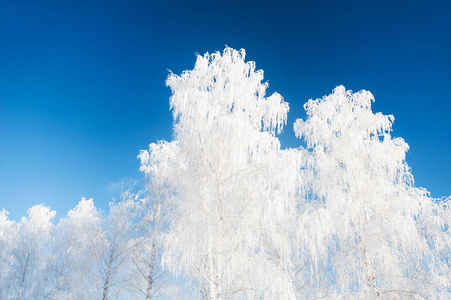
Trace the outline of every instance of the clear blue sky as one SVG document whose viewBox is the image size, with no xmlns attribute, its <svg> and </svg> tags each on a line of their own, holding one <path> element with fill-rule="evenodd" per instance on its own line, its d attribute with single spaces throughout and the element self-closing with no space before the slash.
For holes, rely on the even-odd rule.
<svg viewBox="0 0 451 300">
<path fill-rule="evenodd" d="M 297 147 L 301 143 L 293 137 L 292 124 L 296 118 L 305 116 L 302 106 L 308 99 L 321 97 L 340 84 L 354 91 L 368 89 L 377 97 L 372 110 L 395 115 L 394 136 L 403 137 L 411 147 L 407 157 L 418 186 L 426 187 L 434 197 L 451 195 L 451 6 L 450 1 L 249 1 L 46 1 L 0 0 L 0 207 L 10 211 L 10 218 L 18 220 L 32 205 L 43 203 L 58 211 L 57 218 L 63 217 L 83 197 L 93 197 L 96 204 L 104 210 L 113 196 L 118 196 L 122 181 L 127 187 L 134 179 L 142 180 L 137 157 L 139 150 L 160 139 L 170 140 L 172 119 L 168 104 L 170 92 L 164 83 L 169 69 L 178 74 L 194 66 L 195 53 L 222 51 L 225 45 L 238 49 L 246 48 L 247 60 L 257 61 L 257 68 L 264 70 L 271 91 L 278 91 L 291 105 L 287 128 L 281 138 L 284 147 Z"/>
</svg>

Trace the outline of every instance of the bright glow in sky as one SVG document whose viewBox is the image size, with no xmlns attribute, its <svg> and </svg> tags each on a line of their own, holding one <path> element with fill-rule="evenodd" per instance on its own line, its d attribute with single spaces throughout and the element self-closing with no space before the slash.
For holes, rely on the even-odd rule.
<svg viewBox="0 0 451 300">
<path fill-rule="evenodd" d="M 297 147 L 302 143 L 293 136 L 292 125 L 295 119 L 306 116 L 302 106 L 308 99 L 322 97 L 338 85 L 357 91 L 363 89 L 369 90 L 376 96 L 372 111 L 395 115 L 393 136 L 401 136 L 411 147 L 406 159 L 413 170 L 417 185 L 427 188 L 435 198 L 451 194 L 451 125 L 449 118 L 451 107 L 451 3 L 447 1 L 275 1 L 20 1 L 4 0 L 0 7 L 0 207 L 10 211 L 10 218 L 18 220 L 32 205 L 43 203 L 58 211 L 57 218 L 62 217 L 84 197 L 93 197 L 97 206 L 105 210 L 113 196 L 118 197 L 122 186 L 129 187 L 135 180 L 142 181 L 137 155 L 151 143 L 160 139 L 171 140 L 172 119 L 168 103 L 170 92 L 164 83 L 169 69 L 177 74 L 194 66 L 195 53 L 222 51 L 226 45 L 236 49 L 246 48 L 247 60 L 255 61 L 258 69 L 263 69 L 270 86 L 268 95 L 277 90 L 290 105 L 288 124 L 281 138 L 283 147 Z"/>
</svg>

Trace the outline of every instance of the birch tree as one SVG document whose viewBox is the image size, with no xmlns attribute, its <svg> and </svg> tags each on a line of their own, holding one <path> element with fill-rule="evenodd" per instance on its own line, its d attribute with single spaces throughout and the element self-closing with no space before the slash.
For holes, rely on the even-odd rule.
<svg viewBox="0 0 451 300">
<path fill-rule="evenodd" d="M 170 270 L 181 273 L 198 286 L 202 299 L 240 298 L 294 298 L 289 272 L 289 262 L 285 259 L 272 259 L 277 251 L 280 257 L 288 257 L 291 249 L 289 240 L 279 225 L 289 221 L 295 205 L 293 193 L 295 189 L 292 177 L 285 175 L 296 169 L 283 170 L 280 166 L 296 153 L 280 150 L 280 142 L 275 136 L 285 124 L 288 105 L 277 92 L 266 98 L 267 83 L 263 83 L 263 71 L 255 69 L 255 62 L 245 62 L 245 52 L 226 48 L 223 53 L 206 54 L 198 57 L 194 69 L 179 76 L 171 74 L 166 81 L 172 92 L 170 103 L 174 118 L 174 139 L 171 143 L 175 159 L 165 171 L 174 190 L 176 204 L 173 211 L 168 215 L 172 220 L 169 231 L 164 237 L 165 249 L 163 261 Z"/>
<path fill-rule="evenodd" d="M 141 162 L 140 170 L 145 174 L 146 180 L 146 195 L 140 204 L 141 215 L 139 227 L 140 235 L 137 242 L 137 247 L 134 249 L 132 257 L 132 264 L 135 274 L 132 278 L 132 284 L 146 300 L 156 298 L 166 293 L 165 284 L 167 280 L 167 272 L 162 269 L 161 260 L 162 253 L 161 240 L 162 235 L 166 232 L 170 222 L 170 218 L 171 197 L 172 191 L 168 181 L 169 176 L 165 172 L 169 170 L 168 166 L 175 159 L 173 143 L 161 142 L 150 144 L 149 150 L 142 150 L 138 156 Z"/>
<path fill-rule="evenodd" d="M 121 194 L 120 202 L 110 202 L 110 210 L 108 215 L 104 222 L 104 245 L 98 253 L 97 263 L 98 273 L 101 283 L 101 300 L 107 300 L 117 298 L 126 288 L 128 284 L 130 275 L 126 270 L 131 256 L 136 245 L 134 237 L 136 230 L 137 223 L 135 219 L 137 212 L 137 204 L 139 201 L 140 193 L 135 194 L 129 189 Z"/>
<path fill-rule="evenodd" d="M 17 235 L 18 228 L 16 222 L 8 220 L 8 212 L 3 209 L 0 213 L 0 299 L 7 299 L 14 291 L 12 290 L 13 286 L 13 282 L 11 280 L 14 270 L 12 267 L 14 261 L 12 255 L 11 255 L 16 243 Z"/>
<path fill-rule="evenodd" d="M 426 265 L 434 262 L 434 254 L 426 236 L 430 233 L 424 231 L 431 224 L 425 216 L 432 215 L 432 203 L 425 190 L 414 187 L 412 174 L 406 162 L 406 153 L 408 146 L 402 138 L 392 138 L 391 131 L 394 117 L 371 112 L 371 102 L 375 100 L 371 93 L 364 91 L 353 93 L 340 86 L 335 89 L 331 95 L 315 100 L 311 100 L 304 106 L 308 117 L 306 121 L 299 119 L 295 125 L 295 131 L 298 136 L 304 138 L 311 153 L 313 161 L 310 166 L 313 175 L 312 182 L 313 190 L 318 200 L 323 203 L 327 215 L 318 231 L 321 236 L 323 227 L 329 236 L 326 245 L 323 240 L 317 245 L 329 250 L 329 254 L 321 258 L 327 265 L 329 286 L 324 288 L 333 290 L 345 298 L 386 299 L 417 297 L 446 298 L 433 278 L 438 278 L 438 274 Z"/>
<path fill-rule="evenodd" d="M 65 218 L 61 219 L 56 228 L 53 250 L 54 259 L 51 276 L 52 280 L 52 287 L 49 299 L 91 299 L 96 297 L 99 284 L 99 280 L 93 275 L 95 270 L 94 268 L 99 251 L 102 249 L 105 237 L 101 227 L 101 216 L 100 212 L 94 205 L 93 199 L 86 200 L 84 197 L 74 209 L 70 210 Z"/>
<path fill-rule="evenodd" d="M 43 205 L 37 205 L 32 207 L 28 211 L 28 218 L 23 217 L 17 227 L 17 234 L 14 247 L 11 249 L 9 281 L 10 287 L 9 286 L 10 294 L 5 298 L 12 298 L 16 300 L 25 299 L 41 299 L 47 292 L 46 288 L 48 284 L 46 275 L 49 262 L 48 257 L 49 251 L 49 245 L 53 228 L 52 220 L 57 212 L 51 211 L 50 208 Z"/>
</svg>

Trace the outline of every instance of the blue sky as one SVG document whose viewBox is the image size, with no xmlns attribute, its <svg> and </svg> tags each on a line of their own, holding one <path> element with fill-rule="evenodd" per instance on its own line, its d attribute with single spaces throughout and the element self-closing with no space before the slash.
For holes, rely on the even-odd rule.
<svg viewBox="0 0 451 300">
<path fill-rule="evenodd" d="M 58 211 L 57 218 L 63 217 L 83 197 L 93 197 L 96 204 L 105 210 L 113 196 L 118 196 L 123 183 L 127 187 L 135 180 L 142 181 L 137 158 L 139 150 L 160 139 L 170 140 L 172 119 L 168 104 L 170 92 L 164 83 L 169 69 L 178 74 L 193 67 L 196 53 L 222 51 L 225 45 L 238 49 L 246 48 L 247 60 L 255 61 L 258 69 L 263 69 L 270 85 L 269 92 L 278 91 L 291 106 L 287 127 L 281 137 L 283 147 L 296 147 L 301 144 L 293 136 L 292 125 L 296 118 L 305 116 L 302 106 L 308 99 L 321 97 L 340 84 L 355 91 L 367 88 L 376 96 L 372 111 L 396 116 L 393 135 L 403 137 L 411 147 L 407 157 L 418 186 L 426 187 L 436 197 L 451 195 L 451 125 L 449 119 L 451 107 L 451 1 L 441 1 L 169 1 L 43 1 L 2 0 L 0 7 L 0 207 L 10 211 L 10 218 L 18 220 L 33 205 L 43 203 Z"/>
</svg>

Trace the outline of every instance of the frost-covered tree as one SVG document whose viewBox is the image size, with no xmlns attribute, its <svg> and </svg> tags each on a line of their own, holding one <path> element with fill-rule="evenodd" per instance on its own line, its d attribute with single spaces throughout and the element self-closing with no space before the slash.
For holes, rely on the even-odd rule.
<svg viewBox="0 0 451 300">
<path fill-rule="evenodd" d="M 139 157 L 141 161 L 141 165 L 140 170 L 146 175 L 146 195 L 140 204 L 141 216 L 139 226 L 139 236 L 131 258 L 132 262 L 132 269 L 136 275 L 130 278 L 133 287 L 138 290 L 140 295 L 147 300 L 159 297 L 161 295 L 166 293 L 164 282 L 167 281 L 167 272 L 162 269 L 161 260 L 161 237 L 166 231 L 170 221 L 169 208 L 171 205 L 171 190 L 168 181 L 168 176 L 164 172 L 169 170 L 168 165 L 174 157 L 173 144 L 165 142 L 160 142 L 156 144 L 150 144 L 149 150 L 141 151 Z"/>
<path fill-rule="evenodd" d="M 263 71 L 255 69 L 255 62 L 244 62 L 245 52 L 226 48 L 222 54 L 217 53 L 198 56 L 194 69 L 179 76 L 171 74 L 166 82 L 172 91 L 170 103 L 174 118 L 174 139 L 167 148 L 173 153 L 164 173 L 168 176 L 168 184 L 174 189 L 175 207 L 166 217 L 171 219 L 169 231 L 164 237 L 165 246 L 164 263 L 173 271 L 180 272 L 195 283 L 203 299 L 242 298 L 294 298 L 290 272 L 290 237 L 285 231 L 293 217 L 296 168 L 288 163 L 297 155 L 296 151 L 282 151 L 275 133 L 281 130 L 286 120 L 288 105 L 277 92 L 265 98 L 267 83 L 263 83 Z"/>
<path fill-rule="evenodd" d="M 17 231 L 17 225 L 14 221 L 8 220 L 8 212 L 3 209 L 0 213 L 0 299 L 7 299 L 10 294 L 13 293 L 11 283 L 11 277 L 14 271 L 12 267 L 13 262 L 12 251 L 16 245 Z"/>
<path fill-rule="evenodd" d="M 116 202 L 114 201 L 110 203 L 110 208 L 108 216 L 104 220 L 104 243 L 98 253 L 97 264 L 97 270 L 101 283 L 101 299 L 104 300 L 116 299 L 125 290 L 128 285 L 130 275 L 127 271 L 127 265 L 136 245 L 136 241 L 134 237 L 137 225 L 135 218 L 137 214 L 137 205 L 139 201 L 140 193 L 135 194 L 129 189 L 121 194 L 120 201 Z"/>
<path fill-rule="evenodd" d="M 99 281 L 97 277 L 93 276 L 98 255 L 103 246 L 104 236 L 101 226 L 101 215 L 99 210 L 95 207 L 92 199 L 87 200 L 83 198 L 73 210 L 70 210 L 65 218 L 61 219 L 56 228 L 55 236 L 53 244 L 53 264 L 50 275 L 52 282 L 49 299 L 91 299 L 96 297 Z"/>
<path fill-rule="evenodd" d="M 10 271 L 4 285 L 8 291 L 6 295 L 5 299 L 12 298 L 16 300 L 23 299 L 40 299 L 44 297 L 47 291 L 48 281 L 47 272 L 49 265 L 50 244 L 53 227 L 52 220 L 57 212 L 49 210 L 51 208 L 41 205 L 36 205 L 28 210 L 28 218 L 23 217 L 17 225 L 17 232 L 15 238 L 9 233 L 15 244 L 11 248 L 10 256 L 8 260 L 10 267 Z"/>
<path fill-rule="evenodd" d="M 431 222 L 432 204 L 426 191 L 413 187 L 413 177 L 405 159 L 408 146 L 401 138 L 392 138 L 390 134 L 394 118 L 380 113 L 373 114 L 371 110 L 372 94 L 366 91 L 353 93 L 340 86 L 335 89 L 331 95 L 315 100 L 310 100 L 305 106 L 308 116 L 306 121 L 299 119 L 295 124 L 295 133 L 306 141 L 311 157 L 306 169 L 310 171 L 310 186 L 313 196 L 310 200 L 317 204 L 318 211 L 322 211 L 322 222 L 315 228 L 319 243 L 315 246 L 323 250 L 324 256 L 317 259 L 324 265 L 322 281 L 317 283 L 318 293 L 324 295 L 339 295 L 345 298 L 370 299 L 393 299 L 417 297 L 448 298 L 437 280 L 439 276 L 433 268 L 434 254 L 428 231 L 437 227 Z"/>
</svg>

